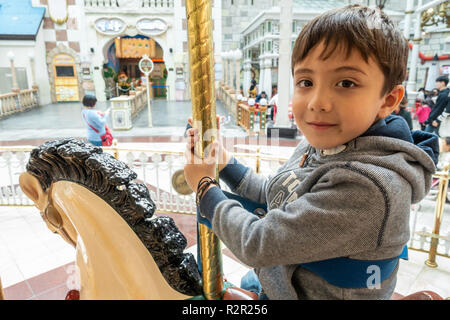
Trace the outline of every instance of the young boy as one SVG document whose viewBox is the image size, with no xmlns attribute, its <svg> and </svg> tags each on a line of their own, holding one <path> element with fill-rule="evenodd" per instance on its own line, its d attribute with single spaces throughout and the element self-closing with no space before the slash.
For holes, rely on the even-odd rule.
<svg viewBox="0 0 450 320">
<path fill-rule="evenodd" d="M 411 203 L 418 203 L 429 190 L 439 151 L 437 136 L 423 132 L 411 132 L 403 119 L 391 114 L 402 99 L 405 90 L 401 84 L 405 77 L 408 52 L 407 42 L 388 17 L 381 11 L 358 5 L 353 5 L 329 11 L 314 19 L 304 27 L 297 39 L 292 54 L 292 69 L 295 85 L 292 107 L 296 123 L 305 138 L 297 147 L 292 156 L 275 174 L 267 179 L 258 175 L 235 160 L 217 143 L 213 143 L 211 155 L 218 154 L 220 177 L 229 185 L 233 192 L 255 202 L 267 204 L 268 212 L 262 219 L 244 209 L 238 201 L 228 199 L 218 186 L 211 183 L 200 196 L 200 213 L 211 223 L 213 231 L 242 262 L 255 268 L 258 282 L 254 286 L 263 288 L 258 293 L 271 299 L 390 299 L 395 289 L 398 260 L 409 238 L 409 215 Z M 192 189 L 196 191 L 203 176 L 215 178 L 215 162 L 206 161 L 202 164 L 188 163 L 185 167 L 186 180 Z M 197 139 L 195 129 L 190 129 L 186 157 L 198 161 L 192 153 L 192 147 Z"/>
</svg>

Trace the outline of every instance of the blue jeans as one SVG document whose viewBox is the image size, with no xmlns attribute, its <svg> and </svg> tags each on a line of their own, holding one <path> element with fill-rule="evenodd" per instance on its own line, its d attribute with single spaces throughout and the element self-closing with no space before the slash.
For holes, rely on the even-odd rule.
<svg viewBox="0 0 450 320">
<path fill-rule="evenodd" d="M 102 146 L 102 142 L 100 141 L 96 141 L 88 140 L 89 142 L 90 143 L 95 146 Z"/>
<path fill-rule="evenodd" d="M 262 288 L 258 278 L 254 270 L 250 270 L 247 274 L 242 277 L 240 287 L 243 289 L 251 291 L 257 293 L 259 297 L 259 300 L 269 300 L 266 294 L 262 292 Z"/>
</svg>

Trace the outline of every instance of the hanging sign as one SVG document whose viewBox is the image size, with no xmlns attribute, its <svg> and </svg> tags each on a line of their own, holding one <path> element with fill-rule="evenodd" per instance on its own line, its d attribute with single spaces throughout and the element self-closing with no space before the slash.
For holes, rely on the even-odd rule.
<svg viewBox="0 0 450 320">
<path fill-rule="evenodd" d="M 168 27 L 168 24 L 163 20 L 159 18 L 142 18 L 144 19 L 140 19 L 136 24 L 136 27 L 142 34 L 150 36 L 154 36 L 162 34 L 167 31 Z"/>
<path fill-rule="evenodd" d="M 156 53 L 156 48 L 154 39 L 129 38 L 119 38 L 119 37 L 115 39 L 116 55 L 117 58 L 140 58 L 146 55 L 150 57 L 154 57 Z"/>
<path fill-rule="evenodd" d="M 122 19 L 118 18 L 100 18 L 96 20 L 94 25 L 96 30 L 100 33 L 106 35 L 112 35 L 121 34 L 125 29 L 127 25 L 126 24 Z"/>
<path fill-rule="evenodd" d="M 153 70 L 154 65 L 152 60 L 146 55 L 145 54 L 139 62 L 139 68 L 141 72 L 148 76 Z"/>
</svg>

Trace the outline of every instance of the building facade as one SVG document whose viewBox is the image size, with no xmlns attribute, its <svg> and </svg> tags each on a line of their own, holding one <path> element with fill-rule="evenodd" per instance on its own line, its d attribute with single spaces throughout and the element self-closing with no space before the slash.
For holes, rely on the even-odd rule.
<svg viewBox="0 0 450 320">
<path fill-rule="evenodd" d="M 257 80 L 259 92 L 264 91 L 270 95 L 272 89 L 278 82 L 278 65 L 280 18 L 280 10 L 277 5 L 278 1 L 271 1 L 272 7 L 260 11 L 242 30 L 240 34 L 240 48 L 243 53 L 242 69 L 240 73 L 242 88 L 245 95 L 248 91 L 251 79 Z M 435 74 L 448 74 L 450 69 L 450 60 L 445 59 L 450 50 L 450 30 L 445 22 L 441 21 L 435 25 L 422 27 L 423 32 L 419 43 L 421 56 L 440 56 L 440 61 L 420 60 L 420 65 L 417 69 L 417 88 L 431 85 Z M 372 6 L 377 2 L 373 0 L 293 0 L 292 47 L 296 38 L 304 25 L 314 17 L 329 9 L 357 3 Z M 402 30 L 405 26 L 406 1 L 391 0 L 386 2 L 384 10 Z M 415 18 L 411 25 L 409 40 L 412 44 L 414 36 L 414 30 Z M 413 3 L 413 8 L 417 8 L 420 2 L 416 0 Z M 432 1 L 425 0 L 420 3 L 424 5 Z M 408 59 L 410 64 L 412 59 Z"/>
<path fill-rule="evenodd" d="M 23 0 L 19 0 L 29 7 L 46 9 L 34 41 L 28 43 L 30 50 L 36 52 L 36 72 L 39 76 L 38 82 L 40 86 L 42 104 L 61 101 L 80 101 L 85 93 L 95 94 L 99 101 L 104 101 L 114 88 L 107 87 L 105 69 L 116 75 L 124 71 L 128 78 L 140 79 L 142 75 L 139 70 L 138 63 L 143 54 L 148 54 L 154 63 L 154 70 L 150 76 L 154 87 L 154 93 L 169 100 L 183 100 L 189 98 L 188 42 L 185 0 Z M 216 60 L 220 64 L 221 40 L 221 0 L 214 0 L 212 8 L 214 26 L 213 34 Z M 25 45 L 23 40 L 16 41 L 12 39 L 0 40 L 0 50 L 16 52 Z M 29 63 L 23 59 L 17 59 L 16 68 L 29 68 Z"/>
<path fill-rule="evenodd" d="M 137 64 L 140 58 L 140 46 L 147 46 L 155 67 L 152 77 L 155 94 L 170 100 L 183 100 L 190 99 L 186 9 L 184 0 L 18 0 L 14 1 L 0 0 L 0 13 L 3 17 L 0 35 L 0 52 L 5 56 L 13 52 L 18 85 L 24 90 L 38 83 L 41 104 L 62 101 L 80 101 L 84 94 L 93 92 L 101 102 L 111 95 L 111 88 L 105 78 L 105 66 L 117 74 L 124 71 L 130 79 L 141 77 Z M 242 51 L 240 81 L 245 94 L 252 78 L 259 83 L 260 91 L 264 90 L 270 95 L 272 88 L 278 81 L 278 46 L 280 13 L 278 0 L 214 0 L 212 8 L 216 81 L 222 80 L 221 52 L 237 49 Z M 376 0 L 293 0 L 292 42 L 296 38 L 302 27 L 315 16 L 329 9 L 353 3 L 375 5 Z M 444 56 L 450 52 L 450 29 L 443 23 L 425 27 L 420 40 L 420 52 L 425 56 Z M 421 60 L 417 70 L 417 87 L 425 86 L 436 64 L 440 74 L 447 74 L 450 67 L 450 61 L 445 59 L 437 61 Z M 406 0 L 391 0 L 386 2 L 385 10 L 403 29 Z M 6 80 L 0 88 L 1 94 L 11 90 L 10 60 L 4 58 L 0 63 L 0 76 Z M 25 25 L 34 20 L 35 30 L 25 37 L 13 29 L 18 25 Z M 44 10 L 44 15 L 31 16 L 31 11 Z M 414 39 L 412 20 L 410 39 Z M 414 0 L 414 7 L 418 6 L 419 0 Z M 422 0 L 423 5 L 432 0 Z M 123 53 L 124 49 L 135 53 Z M 7 15 L 12 21 L 4 19 Z"/>
</svg>

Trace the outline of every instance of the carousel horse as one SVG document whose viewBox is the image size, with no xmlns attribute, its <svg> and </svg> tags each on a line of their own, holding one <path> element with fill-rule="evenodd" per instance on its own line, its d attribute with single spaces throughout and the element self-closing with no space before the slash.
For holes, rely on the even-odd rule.
<svg viewBox="0 0 450 320">
<path fill-rule="evenodd" d="M 27 166 L 27 171 L 20 176 L 20 185 L 25 194 L 35 203 L 48 227 L 53 232 L 57 232 L 63 239 L 76 248 L 76 264 L 79 269 L 80 299 L 188 299 L 202 294 L 201 278 L 194 256 L 189 253 L 182 253 L 188 243 L 170 217 L 154 217 L 155 206 L 145 185 L 133 182 L 138 176 L 123 163 L 101 149 L 79 140 L 67 139 L 47 142 L 32 151 Z"/>
<path fill-rule="evenodd" d="M 186 239 L 170 217 L 154 217 L 155 206 L 145 185 L 133 182 L 138 176 L 122 162 L 117 160 L 109 154 L 103 153 L 101 148 L 76 139 L 65 139 L 47 142 L 32 151 L 27 166 L 27 171 L 20 176 L 20 185 L 25 194 L 34 202 L 49 229 L 57 233 L 67 242 L 76 248 L 76 263 L 79 270 L 79 290 L 73 296 L 80 299 L 177 299 L 202 298 L 202 284 L 196 261 L 192 254 L 183 252 L 187 244 Z M 225 300 L 256 300 L 257 294 L 228 284 L 221 297 Z M 395 293 L 392 299 L 411 300 L 439 300 L 443 298 L 431 291 L 421 291 L 405 297 Z"/>
</svg>

